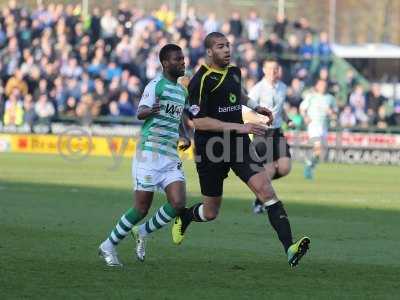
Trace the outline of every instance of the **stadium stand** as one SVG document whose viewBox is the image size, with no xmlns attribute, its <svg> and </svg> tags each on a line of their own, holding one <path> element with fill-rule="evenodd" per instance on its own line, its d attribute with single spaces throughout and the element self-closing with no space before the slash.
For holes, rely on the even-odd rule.
<svg viewBox="0 0 400 300">
<path fill-rule="evenodd" d="M 271 28 L 266 29 L 265 22 L 253 11 L 247 17 L 234 12 L 229 20 L 219 20 L 212 12 L 205 18 L 199 17 L 194 9 L 189 9 L 187 17 L 182 21 L 165 4 L 152 14 L 146 14 L 138 9 L 120 5 L 115 15 L 110 8 L 101 14 L 99 8 L 94 8 L 89 16 L 82 16 L 77 6 L 57 4 L 41 5 L 33 9 L 18 6 L 15 0 L 1 10 L 0 21 L 0 119 L 3 126 L 14 125 L 32 128 L 39 123 L 45 125 L 55 121 L 89 124 L 103 122 L 114 124 L 123 124 L 137 122 L 135 117 L 137 106 L 143 87 L 159 71 L 158 50 L 168 42 L 175 42 L 183 48 L 187 57 L 188 76 L 204 62 L 203 37 L 211 31 L 217 30 L 226 34 L 233 47 L 233 63 L 241 67 L 245 86 L 248 90 L 262 77 L 261 62 L 268 57 L 275 57 L 283 67 L 283 81 L 289 85 L 286 110 L 300 129 L 303 125 L 298 109 L 304 93 L 319 78 L 327 79 L 330 91 L 337 99 L 339 108 L 337 123 L 343 127 L 386 128 L 390 126 L 400 126 L 400 101 L 383 97 L 377 85 L 370 85 L 342 60 L 334 56 L 326 33 L 315 30 L 304 17 L 294 22 L 278 16 Z"/>
</svg>

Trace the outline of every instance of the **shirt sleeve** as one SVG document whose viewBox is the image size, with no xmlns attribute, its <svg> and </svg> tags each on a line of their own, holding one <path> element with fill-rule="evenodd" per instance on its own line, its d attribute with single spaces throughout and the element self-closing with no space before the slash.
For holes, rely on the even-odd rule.
<svg viewBox="0 0 400 300">
<path fill-rule="evenodd" d="M 155 84 L 155 82 L 153 81 L 146 86 L 141 98 L 140 102 L 138 107 L 143 106 L 152 107 L 156 101 Z"/>
<path fill-rule="evenodd" d="M 189 111 L 192 118 L 202 118 L 208 116 L 207 99 L 207 95 L 205 89 L 205 79 L 203 74 L 203 77 L 197 76 L 193 77 L 189 84 L 188 89 L 188 93 Z"/>
<path fill-rule="evenodd" d="M 253 109 L 260 105 L 260 89 L 258 84 L 257 84 L 251 88 L 248 94 L 249 99 L 246 106 L 247 106 Z"/>
</svg>

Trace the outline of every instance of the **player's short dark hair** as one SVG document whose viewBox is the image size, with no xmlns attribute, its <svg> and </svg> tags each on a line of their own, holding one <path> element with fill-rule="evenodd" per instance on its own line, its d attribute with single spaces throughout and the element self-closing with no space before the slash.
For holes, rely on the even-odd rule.
<svg viewBox="0 0 400 300">
<path fill-rule="evenodd" d="M 225 35 L 219 32 L 210 32 L 206 37 L 204 43 L 205 48 L 208 49 L 212 48 L 215 42 L 215 39 L 220 38 L 225 38 Z"/>
<path fill-rule="evenodd" d="M 175 44 L 166 44 L 166 45 L 162 47 L 159 53 L 159 59 L 161 63 L 166 60 L 168 60 L 170 53 L 173 52 L 178 51 L 182 51 L 181 47 Z"/>
</svg>

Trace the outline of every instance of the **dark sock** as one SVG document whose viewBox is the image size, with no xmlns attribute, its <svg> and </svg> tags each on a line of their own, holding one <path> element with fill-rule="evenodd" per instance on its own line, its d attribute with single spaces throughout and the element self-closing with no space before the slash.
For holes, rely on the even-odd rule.
<svg viewBox="0 0 400 300">
<path fill-rule="evenodd" d="M 201 203 L 197 203 L 189 208 L 185 209 L 180 215 L 182 222 L 182 232 L 185 232 L 188 227 L 192 221 L 199 222 L 205 222 L 200 218 L 199 211 L 199 207 L 203 204 Z"/>
<path fill-rule="evenodd" d="M 258 198 L 254 201 L 254 205 L 263 205 L 263 201 L 262 203 Z"/>
<path fill-rule="evenodd" d="M 290 225 L 287 214 L 285 210 L 281 201 L 280 201 L 270 206 L 266 206 L 270 223 L 277 233 L 279 239 L 283 245 L 286 253 L 288 249 L 293 243 L 292 234 Z"/>
<path fill-rule="evenodd" d="M 204 203 L 197 203 L 189 208 L 188 207 L 182 215 L 182 218 L 183 222 L 188 224 L 189 223 L 192 221 L 199 222 L 205 222 L 205 221 L 201 219 L 199 212 L 199 207 Z"/>
</svg>

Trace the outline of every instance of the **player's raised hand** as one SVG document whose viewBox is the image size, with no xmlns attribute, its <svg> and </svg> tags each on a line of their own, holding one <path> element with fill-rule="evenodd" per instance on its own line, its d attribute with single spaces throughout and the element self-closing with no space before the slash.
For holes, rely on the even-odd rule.
<svg viewBox="0 0 400 300">
<path fill-rule="evenodd" d="M 259 124 L 253 123 L 246 123 L 245 125 L 244 123 L 238 131 L 238 133 L 251 134 L 260 135 L 264 135 L 266 130 L 265 127 Z"/>
<path fill-rule="evenodd" d="M 268 117 L 267 125 L 271 125 L 273 121 L 274 120 L 273 115 L 271 111 L 265 107 L 257 106 L 255 109 L 256 112 L 260 114 Z"/>
</svg>

